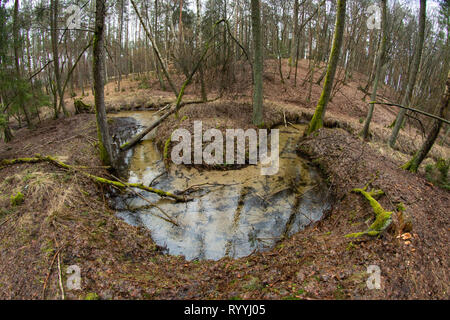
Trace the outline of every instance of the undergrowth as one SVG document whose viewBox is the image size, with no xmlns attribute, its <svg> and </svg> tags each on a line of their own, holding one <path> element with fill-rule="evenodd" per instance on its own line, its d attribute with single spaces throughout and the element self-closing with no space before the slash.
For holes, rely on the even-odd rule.
<svg viewBox="0 0 450 320">
<path fill-rule="evenodd" d="M 430 164 L 425 167 L 426 177 L 428 181 L 446 190 L 450 190 L 450 182 L 448 178 L 448 174 L 450 166 L 450 160 L 440 159 L 434 165 Z"/>
</svg>

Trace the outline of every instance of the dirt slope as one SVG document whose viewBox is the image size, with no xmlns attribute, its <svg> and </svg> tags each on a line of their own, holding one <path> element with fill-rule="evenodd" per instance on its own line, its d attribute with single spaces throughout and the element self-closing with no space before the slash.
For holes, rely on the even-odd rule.
<svg viewBox="0 0 450 320">
<path fill-rule="evenodd" d="M 322 169 L 330 184 L 330 196 L 336 200 L 333 209 L 322 222 L 281 242 L 272 251 L 237 260 L 226 259 L 216 262 L 186 262 L 183 258 L 164 255 L 153 242 L 148 231 L 125 224 L 108 208 L 104 189 L 81 175 L 60 170 L 49 164 L 17 165 L 0 169 L 0 297 L 21 299 L 60 298 L 58 262 L 61 269 L 62 282 L 66 283 L 66 268 L 75 264 L 81 267 L 82 291 L 65 291 L 65 297 L 71 299 L 97 298 L 110 299 L 142 298 L 147 299 L 352 299 L 448 299 L 449 267 L 448 232 L 449 192 L 427 183 L 422 173 L 414 175 L 397 168 L 409 156 L 399 150 L 392 152 L 384 147 L 385 124 L 393 118 L 390 112 L 379 112 L 375 124 L 374 140 L 368 145 L 354 135 L 360 125 L 356 108 L 362 112 L 365 105 L 354 98 L 352 106 L 345 104 L 346 98 L 336 96 L 328 115 L 330 125 L 347 129 L 332 128 L 322 129 L 319 134 L 299 142 L 299 152 L 307 156 Z M 95 119 L 93 115 L 78 115 L 67 119 L 47 120 L 30 134 L 27 129 L 16 130 L 14 142 L 0 145 L 0 159 L 30 156 L 35 153 L 57 156 L 67 163 L 92 167 L 92 174 L 108 177 L 107 171 L 99 166 L 95 143 L 96 139 Z M 369 241 L 344 238 L 346 234 L 365 230 L 373 219 L 372 209 L 360 195 L 351 193 L 352 188 L 365 186 L 378 173 L 379 177 L 372 183 L 373 187 L 383 189 L 386 194 L 379 202 L 396 216 L 398 204 L 402 202 L 412 221 L 411 239 L 397 239 L 403 233 L 396 220 L 395 227 L 381 238 Z M 306 120 L 313 110 L 310 105 L 289 102 L 293 96 L 270 90 L 271 80 L 266 85 L 267 98 L 293 114 L 291 120 Z M 368 265 L 378 265 L 382 272 L 382 289 L 373 291 L 366 289 Z M 10 197 L 20 191 L 24 194 L 24 203 L 11 206 Z M 407 132 L 402 139 L 411 151 L 418 141 Z M 436 157 L 448 154 L 448 148 L 436 148 Z"/>
</svg>

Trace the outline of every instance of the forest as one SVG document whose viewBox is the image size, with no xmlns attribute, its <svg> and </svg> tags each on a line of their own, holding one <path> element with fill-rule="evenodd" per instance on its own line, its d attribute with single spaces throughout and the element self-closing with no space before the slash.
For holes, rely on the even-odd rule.
<svg viewBox="0 0 450 320">
<path fill-rule="evenodd" d="M 449 136 L 450 60 L 450 4 L 445 0 L 6 0 L 0 0 L 0 300 L 449 300 L 449 270 L 450 146 Z M 189 304 L 189 314 L 195 314 L 195 304 Z"/>
</svg>

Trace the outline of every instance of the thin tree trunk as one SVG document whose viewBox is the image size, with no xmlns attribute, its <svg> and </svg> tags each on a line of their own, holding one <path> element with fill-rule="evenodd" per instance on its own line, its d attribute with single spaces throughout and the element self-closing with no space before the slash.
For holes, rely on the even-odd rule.
<svg viewBox="0 0 450 320">
<path fill-rule="evenodd" d="M 118 16 L 119 21 L 118 40 L 118 53 L 116 56 L 116 62 L 118 74 L 117 91 L 120 92 L 121 90 L 122 70 L 122 44 L 123 24 L 123 18 L 124 4 L 124 0 L 120 0 L 119 9 L 119 18 Z"/>
<path fill-rule="evenodd" d="M 387 0 L 381 0 L 382 8 L 382 37 L 379 49 L 376 60 L 376 69 L 371 100 L 372 102 L 375 101 L 377 96 L 378 85 L 381 77 L 382 66 L 384 62 L 384 57 L 386 48 L 387 36 Z M 369 110 L 365 122 L 364 127 L 360 135 L 366 140 L 369 136 L 370 123 L 371 123 L 373 117 L 374 107 L 375 105 L 372 103 L 369 106 Z"/>
<path fill-rule="evenodd" d="M 314 115 L 308 127 L 307 133 L 308 135 L 323 127 L 323 122 L 326 111 L 327 105 L 330 99 L 331 92 L 333 87 L 333 83 L 339 59 L 342 42 L 345 23 L 346 5 L 346 0 L 338 0 L 337 7 L 336 22 L 334 38 L 326 75 L 323 90 Z"/>
<path fill-rule="evenodd" d="M 156 72 L 160 85 L 161 90 L 165 91 L 166 89 L 163 77 L 162 77 L 161 73 L 158 59 L 155 52 L 153 52 L 154 53 L 153 55 L 154 59 L 153 59 L 155 66 Z M 158 0 L 155 0 L 155 5 L 154 3 L 155 8 L 154 27 L 154 32 L 155 42 L 158 46 L 159 45 L 159 41 L 158 22 L 158 17 L 159 13 L 158 8 L 159 8 L 158 4 Z"/>
<path fill-rule="evenodd" d="M 59 97 L 60 103 L 59 101 L 59 105 L 55 118 L 62 108 L 64 115 L 68 115 L 64 102 L 64 98 L 62 94 L 61 75 L 59 62 L 58 43 L 57 21 L 58 17 L 58 0 L 51 0 L 51 14 L 52 12 L 51 21 L 51 39 L 53 56 L 54 70 L 56 86 L 56 92 Z"/>
<path fill-rule="evenodd" d="M 151 42 L 155 53 L 157 56 L 162 68 L 170 87 L 176 96 L 178 97 L 179 94 L 166 68 L 162 59 L 162 57 L 156 43 L 155 42 L 150 32 L 144 22 L 134 1 L 135 0 L 130 0 L 136 13 L 141 24 L 147 36 Z"/>
<path fill-rule="evenodd" d="M 407 107 L 409 106 L 412 98 L 413 92 L 416 82 L 417 76 L 420 66 L 424 42 L 425 33 L 426 15 L 426 0 L 420 0 L 419 27 L 419 31 L 416 50 L 412 66 L 411 65 L 410 75 L 407 88 L 403 100 L 401 104 Z M 393 130 L 388 143 L 391 148 L 394 148 L 398 137 L 399 132 L 403 124 L 405 118 L 406 110 L 403 109 L 398 113 Z"/>
<path fill-rule="evenodd" d="M 101 159 L 104 165 L 114 165 L 114 160 L 111 139 L 107 122 L 105 102 L 104 101 L 104 23 L 106 12 L 105 0 L 96 0 L 95 28 L 93 46 L 93 76 L 94 84 L 93 84 L 95 95 L 95 105 L 100 154 Z"/>
<path fill-rule="evenodd" d="M 443 121 L 435 120 L 428 136 L 421 148 L 409 162 L 403 166 L 403 169 L 408 170 L 412 172 L 417 172 L 420 166 L 425 159 L 432 148 L 438 136 L 443 124 Z M 448 114 L 448 110 L 450 95 L 450 71 L 448 74 L 446 85 L 446 89 L 441 99 L 439 111 L 439 117 L 446 119 Z"/>
<path fill-rule="evenodd" d="M 200 0 L 196 0 L 197 16 L 196 26 L 197 32 L 197 47 L 200 48 L 202 47 L 202 41 L 201 20 L 201 11 L 200 13 L 201 7 Z M 207 93 L 204 79 L 203 66 L 200 66 L 199 71 L 200 82 L 201 88 L 201 95 L 202 101 L 206 102 L 208 98 L 207 97 Z"/>
<path fill-rule="evenodd" d="M 291 47 L 291 51 L 289 67 L 289 74 L 287 78 L 290 79 L 292 68 L 298 54 L 298 43 L 297 39 L 298 33 L 298 25 L 299 5 L 299 0 L 295 0 L 294 5 L 294 18 L 293 16 L 294 22 L 294 27 L 292 40 L 293 46 Z"/>
<path fill-rule="evenodd" d="M 19 23 L 18 19 L 19 7 L 19 0 L 15 0 L 14 4 L 13 21 L 13 31 L 14 53 L 14 58 L 15 62 L 16 72 L 17 81 L 21 81 L 21 73 L 19 59 L 19 51 L 20 47 L 19 36 Z M 28 128 L 32 128 L 32 124 L 30 115 L 26 105 L 22 101 L 20 107 L 24 114 L 27 124 Z M 19 118 L 20 120 L 20 115 Z"/>
<path fill-rule="evenodd" d="M 260 0 L 251 0 L 251 10 L 252 26 L 253 42 L 254 58 L 253 69 L 254 75 L 253 110 L 253 124 L 258 126 L 262 126 L 264 121 L 263 116 L 263 49 L 262 38 L 261 25 Z"/>
</svg>

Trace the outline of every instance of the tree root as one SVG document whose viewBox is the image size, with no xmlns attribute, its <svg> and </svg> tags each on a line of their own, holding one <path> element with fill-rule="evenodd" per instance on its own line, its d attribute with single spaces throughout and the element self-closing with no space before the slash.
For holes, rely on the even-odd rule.
<svg viewBox="0 0 450 320">
<path fill-rule="evenodd" d="M 367 185 L 364 189 L 355 189 L 351 191 L 354 193 L 359 193 L 363 195 L 369 202 L 374 211 L 376 217 L 374 222 L 369 228 L 369 229 L 363 232 L 355 233 L 346 235 L 345 237 L 350 238 L 357 238 L 361 236 L 366 235 L 373 237 L 379 236 L 383 232 L 389 228 L 392 223 L 392 212 L 385 211 L 375 198 L 384 195 L 384 192 L 381 190 L 377 190 L 367 191 L 368 187 Z"/>
<path fill-rule="evenodd" d="M 0 161 L 0 170 L 7 166 L 18 164 L 33 163 L 47 162 L 65 170 L 78 172 L 96 182 L 96 183 L 109 185 L 120 189 L 135 188 L 159 195 L 160 197 L 164 197 L 171 198 L 179 202 L 185 202 L 189 201 L 189 199 L 161 190 L 145 186 L 141 184 L 136 184 L 124 183 L 110 180 L 96 176 L 80 170 L 81 169 L 90 169 L 87 167 L 77 167 L 66 164 L 52 157 L 48 156 L 37 155 L 32 158 L 4 159 Z"/>
</svg>

